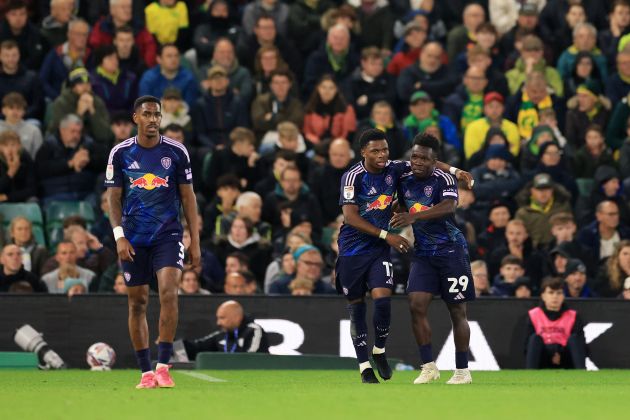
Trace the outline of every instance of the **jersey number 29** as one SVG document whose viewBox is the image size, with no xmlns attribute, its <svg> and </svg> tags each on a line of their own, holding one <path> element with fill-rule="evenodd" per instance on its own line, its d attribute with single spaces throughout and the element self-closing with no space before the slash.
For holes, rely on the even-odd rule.
<svg viewBox="0 0 630 420">
<path fill-rule="evenodd" d="M 464 276 L 459 277 L 459 279 L 455 278 L 448 278 L 447 280 L 452 283 L 450 288 L 449 289 L 449 293 L 459 293 L 460 291 L 457 287 L 458 285 L 461 286 L 461 291 L 466 291 L 469 281 L 468 277 L 464 275 Z"/>
</svg>

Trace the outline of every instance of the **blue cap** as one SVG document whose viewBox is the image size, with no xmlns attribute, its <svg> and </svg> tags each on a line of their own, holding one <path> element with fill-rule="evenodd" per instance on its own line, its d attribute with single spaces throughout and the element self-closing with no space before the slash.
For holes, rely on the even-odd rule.
<svg viewBox="0 0 630 420">
<path fill-rule="evenodd" d="M 302 254 L 309 251 L 314 250 L 321 254 L 321 253 L 318 248 L 312 245 L 308 244 L 307 245 L 303 245 L 299 247 L 298 248 L 293 254 L 293 257 L 296 262 Z"/>
</svg>

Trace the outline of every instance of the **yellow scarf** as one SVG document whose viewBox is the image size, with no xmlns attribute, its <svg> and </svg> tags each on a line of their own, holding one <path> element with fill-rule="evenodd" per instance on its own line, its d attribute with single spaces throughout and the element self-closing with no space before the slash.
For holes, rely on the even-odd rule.
<svg viewBox="0 0 630 420">
<path fill-rule="evenodd" d="M 548 213 L 551 209 L 554 203 L 554 197 L 552 196 L 549 202 L 544 206 L 542 206 L 531 199 L 530 200 L 530 208 L 531 208 L 536 211 L 540 212 L 544 214 Z"/>
<path fill-rule="evenodd" d="M 538 111 L 547 108 L 551 108 L 553 104 L 550 96 L 548 95 L 542 100 L 538 104 L 534 104 L 529 98 L 525 90 L 523 89 L 521 106 L 520 107 L 517 118 L 517 124 L 521 138 L 528 139 L 532 136 L 533 128 L 538 125 L 539 121 Z"/>
</svg>

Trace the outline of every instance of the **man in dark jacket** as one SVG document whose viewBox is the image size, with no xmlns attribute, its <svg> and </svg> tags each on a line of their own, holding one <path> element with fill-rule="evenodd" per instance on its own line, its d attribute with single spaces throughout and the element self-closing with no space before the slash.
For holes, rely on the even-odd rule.
<svg viewBox="0 0 630 420">
<path fill-rule="evenodd" d="M 580 230 L 578 234 L 578 241 L 589 249 L 593 254 L 595 259 L 601 263 L 613 254 L 615 244 L 624 239 L 630 239 L 630 229 L 626 225 L 620 224 L 619 209 L 616 203 L 612 201 L 603 201 L 597 205 L 596 212 L 596 220 L 591 223 Z"/>
<path fill-rule="evenodd" d="M 8 5 L 5 11 L 5 17 L 0 23 L 0 40 L 14 40 L 19 46 L 23 65 L 27 68 L 33 70 L 37 70 L 40 66 L 44 49 L 40 33 L 36 25 L 29 21 L 27 7 L 25 2 L 21 0 L 8 1 Z"/>
<path fill-rule="evenodd" d="M 9 291 L 12 285 L 24 282 L 28 284 L 34 292 L 47 292 L 47 286 L 34 274 L 25 270 L 22 264 L 21 250 L 17 245 L 9 244 L 2 249 L 2 253 L 0 257 L 0 286 L 0 292 L 5 292 Z"/>
<path fill-rule="evenodd" d="M 221 329 L 204 337 L 192 340 L 183 339 L 183 343 L 187 356 L 189 360 L 194 360 L 199 352 L 247 353 L 269 353 L 269 348 L 267 335 L 263 328 L 255 322 L 253 318 L 245 313 L 243 308 L 237 301 L 231 300 L 220 305 L 216 312 L 217 326 Z"/>
<path fill-rule="evenodd" d="M 513 195 L 517 193 L 521 186 L 521 182 L 520 175 L 512 167 L 510 163 L 511 157 L 509 150 L 506 146 L 497 144 L 488 146 L 486 153 L 486 160 L 484 164 L 471 170 L 473 177 L 477 182 L 475 190 L 476 201 L 475 205 L 482 208 L 489 208 L 490 203 L 495 200 L 502 199 L 510 199 Z"/>
<path fill-rule="evenodd" d="M 27 152 L 21 150 L 20 139 L 17 133 L 13 131 L 5 131 L 0 134 L 0 157 L 4 158 L 0 162 L 0 202 L 25 202 L 37 196 L 37 180 L 36 175 L 37 171 L 33 161 Z"/>
<path fill-rule="evenodd" d="M 17 92 L 22 94 L 26 100 L 28 105 L 25 113 L 24 118 L 42 119 L 44 115 L 44 96 L 41 84 L 37 74 L 20 64 L 20 52 L 17 43 L 11 40 L 5 40 L 0 45 L 0 98 L 11 92 Z"/>
<path fill-rule="evenodd" d="M 198 145 L 208 147 L 227 146 L 229 134 L 236 126 L 247 127 L 249 112 L 239 96 L 228 89 L 229 81 L 227 73 L 223 67 L 217 65 L 208 69 L 207 80 L 210 89 L 201 97 L 197 99 L 192 111 L 192 117 Z"/>
<path fill-rule="evenodd" d="M 95 152 L 95 144 L 90 137 L 82 135 L 83 123 L 81 119 L 74 114 L 70 114 L 61 120 L 58 134 L 49 136 L 37 153 L 36 162 L 40 180 L 41 196 L 44 203 L 56 200 L 84 200 L 94 192 L 96 174 L 101 171 L 105 164 L 103 156 Z"/>
</svg>

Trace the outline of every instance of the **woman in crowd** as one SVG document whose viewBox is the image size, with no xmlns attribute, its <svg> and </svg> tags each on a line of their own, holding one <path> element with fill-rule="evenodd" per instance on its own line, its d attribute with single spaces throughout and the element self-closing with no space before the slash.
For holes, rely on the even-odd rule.
<svg viewBox="0 0 630 420">
<path fill-rule="evenodd" d="M 622 292 L 623 286 L 626 278 L 630 277 L 630 240 L 622 240 L 616 246 L 613 254 L 601 268 L 594 287 L 594 291 L 601 297 L 618 297 Z"/>
<path fill-rule="evenodd" d="M 9 232 L 12 243 L 20 247 L 22 254 L 22 262 L 25 270 L 29 271 L 39 276 L 40 271 L 48 257 L 48 253 L 45 247 L 37 243 L 33 235 L 32 228 L 32 223 L 26 217 L 18 216 L 11 221 Z"/>
</svg>

